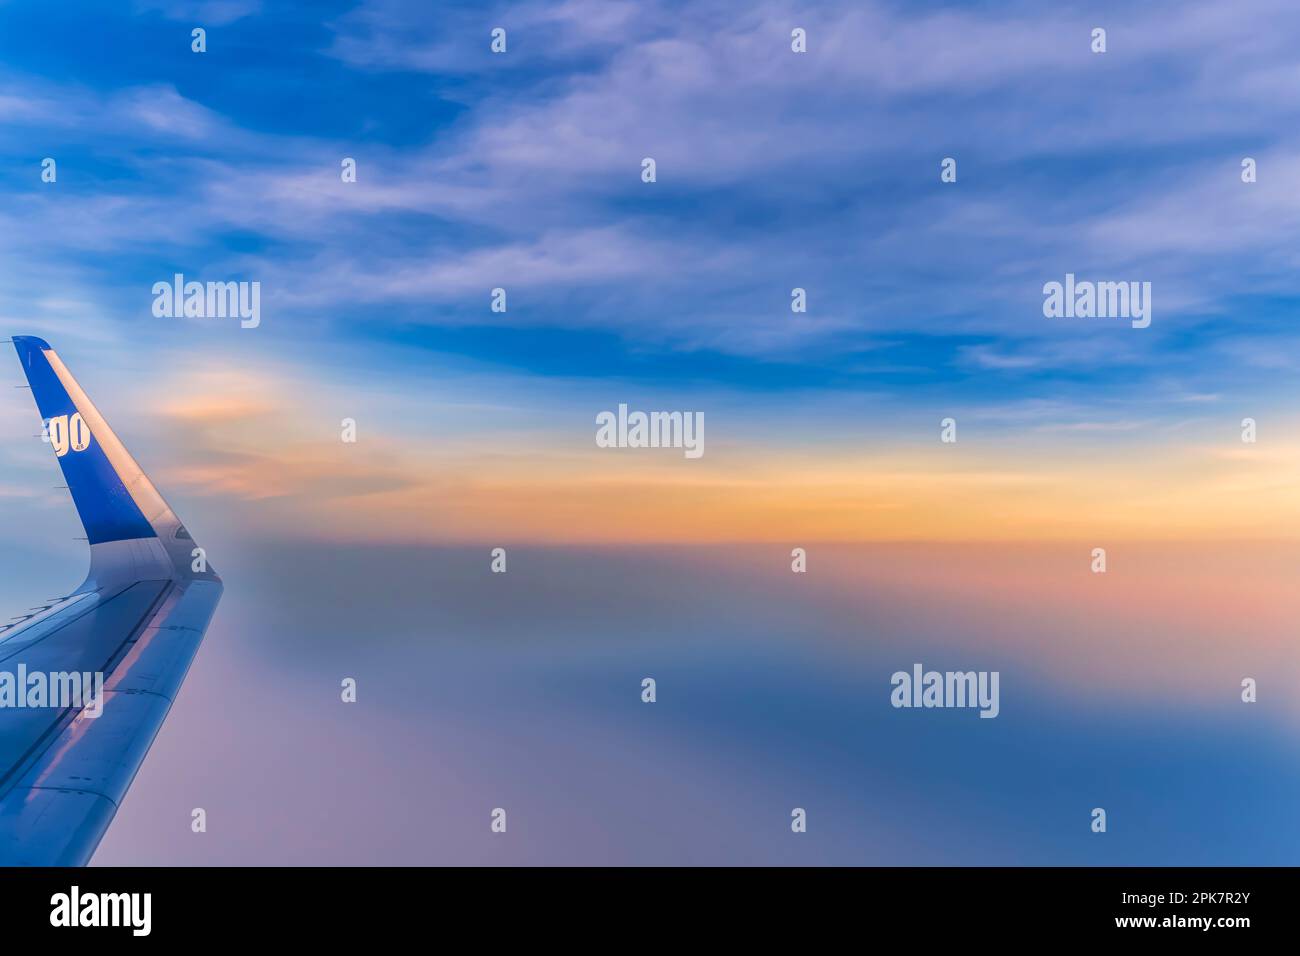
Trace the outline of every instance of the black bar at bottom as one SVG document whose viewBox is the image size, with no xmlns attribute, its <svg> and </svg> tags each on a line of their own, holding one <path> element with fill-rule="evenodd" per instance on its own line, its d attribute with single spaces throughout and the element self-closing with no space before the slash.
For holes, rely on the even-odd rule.
<svg viewBox="0 0 1300 956">
<path fill-rule="evenodd" d="M 845 931 L 858 938 L 894 931 L 928 941 L 951 939 L 990 941 L 1071 937 L 1184 941 L 1196 936 L 1230 944 L 1257 934 L 1289 936 L 1294 930 L 1297 870 L 1281 868 L 933 868 L 702 869 L 176 868 L 91 868 L 82 869 L 0 869 L 0 923 L 9 942 L 33 936 L 86 942 L 101 939 L 226 942 L 290 939 L 336 946 L 350 940 L 372 944 L 431 933 L 451 945 L 461 931 L 483 944 L 517 938 L 525 942 L 635 940 L 757 942 L 828 940 Z"/>
</svg>

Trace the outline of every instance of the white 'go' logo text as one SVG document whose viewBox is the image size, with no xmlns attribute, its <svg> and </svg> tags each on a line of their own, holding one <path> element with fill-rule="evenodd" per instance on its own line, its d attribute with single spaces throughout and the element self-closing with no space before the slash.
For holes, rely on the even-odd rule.
<svg viewBox="0 0 1300 956">
<path fill-rule="evenodd" d="M 80 452 L 88 448 L 91 441 L 91 432 L 79 413 L 74 413 L 70 416 L 65 415 L 52 418 L 46 422 L 45 433 L 45 440 L 53 445 L 56 456 L 60 458 L 67 454 L 70 450 Z"/>
</svg>

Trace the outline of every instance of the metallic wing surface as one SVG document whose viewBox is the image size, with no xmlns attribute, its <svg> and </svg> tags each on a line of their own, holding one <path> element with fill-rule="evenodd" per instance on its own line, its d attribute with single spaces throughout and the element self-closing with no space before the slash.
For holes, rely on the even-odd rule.
<svg viewBox="0 0 1300 956">
<path fill-rule="evenodd" d="M 88 862 L 119 806 L 180 687 L 222 593 L 222 583 L 195 542 L 54 351 L 40 338 L 19 335 L 12 339 L 89 543 L 91 559 L 86 581 L 67 596 L 43 603 L 15 621 L 0 624 L 0 865 L 82 865 Z M 100 674 L 102 692 L 90 698 Z"/>
</svg>

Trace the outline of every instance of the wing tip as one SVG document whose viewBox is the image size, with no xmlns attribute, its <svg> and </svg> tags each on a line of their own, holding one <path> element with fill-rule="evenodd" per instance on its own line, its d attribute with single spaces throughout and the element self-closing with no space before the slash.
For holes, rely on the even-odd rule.
<svg viewBox="0 0 1300 956">
<path fill-rule="evenodd" d="M 27 335 L 13 335 L 12 341 L 16 348 L 23 349 L 21 348 L 34 349 L 44 351 L 50 351 L 52 348 L 47 341 L 40 337 Z"/>
</svg>

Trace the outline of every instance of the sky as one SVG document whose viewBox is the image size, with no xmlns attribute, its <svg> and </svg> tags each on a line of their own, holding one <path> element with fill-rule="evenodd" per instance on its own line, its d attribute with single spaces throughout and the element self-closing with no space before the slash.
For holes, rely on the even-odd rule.
<svg viewBox="0 0 1300 956">
<path fill-rule="evenodd" d="M 606 509 L 609 540 L 689 536 L 673 502 L 725 497 L 726 509 L 695 508 L 704 538 L 783 538 L 788 533 L 876 540 L 1070 537 L 1089 527 L 1135 538 L 1294 535 L 1297 502 L 1286 479 L 1300 460 L 1292 395 L 1299 352 L 1289 315 L 1297 285 L 1288 242 L 1300 218 L 1288 36 L 1289 4 L 1252 4 L 1252 17 L 1212 4 L 1101 5 L 677 4 L 258 5 L 232 2 L 79 9 L 72 36 L 48 34 L 38 5 L 0 6 L 0 141 L 5 325 L 47 337 L 75 363 L 85 354 L 151 427 L 181 430 L 191 453 L 168 486 L 265 495 L 292 472 L 319 474 L 316 445 L 352 416 L 364 441 L 319 497 L 358 510 L 353 532 L 380 524 L 391 502 L 424 520 L 402 523 L 419 540 L 488 539 L 504 524 L 542 542 L 572 538 L 572 514 L 608 494 L 645 496 L 644 519 L 628 523 Z M 602 456 L 591 441 L 595 413 L 619 404 L 703 411 L 714 451 L 687 469 L 660 456 Z M 1065 276 L 1153 283 L 1153 324 L 1043 318 L 1042 285 Z M 263 325 L 153 317 L 151 286 L 179 272 L 202 281 L 260 281 Z M 455 475 L 468 500 L 451 519 L 403 476 L 421 470 Z M 325 524 L 310 502 L 280 502 L 285 522 Z M 801 507 L 774 516 L 753 479 Z M 553 516 L 520 517 L 537 493 L 559 501 Z M 1104 19 L 1109 34 L 1104 56 L 1078 40 Z M 490 29 L 509 20 L 506 54 L 490 53 Z M 793 22 L 809 32 L 808 54 L 789 51 Z M 940 420 L 957 421 L 957 445 L 939 445 Z M 144 371 L 167 376 L 164 395 L 142 388 Z M 206 53 L 190 51 L 191 27 L 208 29 Z M 1258 443 L 1238 441 L 1244 417 L 1257 420 Z M 957 183 L 939 181 L 942 158 L 957 159 Z M 808 312 L 791 313 L 791 289 L 806 289 Z M 57 161 L 58 182 L 41 183 L 40 161 Z M 507 290 L 507 312 L 490 311 L 491 289 Z M 1242 183 L 1240 161 L 1254 158 L 1259 181 Z M 640 181 L 644 157 L 656 159 L 657 182 Z M 356 183 L 342 182 L 342 159 L 357 161 Z M 275 427 L 255 428 L 258 415 L 274 406 Z M 964 501 L 933 510 L 944 489 Z"/>
<path fill-rule="evenodd" d="M 798 851 L 816 862 L 1275 861 L 1293 849 L 1272 809 L 1296 798 L 1294 707 L 1261 699 L 1256 761 L 1241 767 L 1239 681 L 1249 673 L 1300 676 L 1288 636 L 1300 514 L 1300 338 L 1291 315 L 1300 296 L 1300 91 L 1294 3 L 714 3 L 665 0 L 466 3 L 141 1 L 61 5 L 62 30 L 40 3 L 0 2 L 0 334 L 37 334 L 51 342 L 211 556 L 228 592 L 189 684 L 97 860 L 192 862 L 676 862 L 699 846 L 700 861 L 770 862 L 790 850 L 754 835 L 788 796 L 772 779 L 800 767 L 847 830 Z M 25 390 L 0 395 L 0 600 L 16 612 L 85 566 L 84 542 Z M 1001 666 L 1026 701 L 997 721 L 902 723 L 877 688 L 916 647 Z M 569 791 L 590 784 L 600 834 L 570 843 L 534 832 L 512 848 L 417 825 L 425 815 L 454 819 L 503 790 L 586 833 Z M 1052 813 L 1091 798 L 1032 774 L 1074 751 L 1143 819 L 1143 840 L 1099 851 Z M 620 406 L 702 413 L 706 454 L 597 447 L 596 415 Z M 260 282 L 262 322 L 155 316 L 152 286 L 180 272 L 189 280 Z M 1065 278 L 1152 283 L 1152 320 L 1045 317 L 1043 285 Z M 655 662 L 695 692 L 634 745 L 615 730 L 648 718 L 608 695 Z M 158 827 L 199 788 L 242 824 L 220 851 Z M 1192 803 L 1142 753 L 1182 753 L 1192 732 L 1206 740 Z M 353 669 L 383 688 L 360 719 L 334 706 L 338 676 Z M 652 821 L 664 805 L 707 816 L 721 802 L 737 809 L 725 832 Z M 927 753 L 970 788 L 964 810 L 924 767 Z M 489 548 L 508 547 L 519 593 L 486 574 Z M 960 762 L 987 723 L 1004 727 L 979 770 Z M 810 548 L 809 588 L 788 594 L 791 548 Z M 266 689 L 265 705 L 230 714 L 230 686 Z M 1235 822 L 1194 845 L 1190 829 L 1226 806 Z M 327 729 L 290 761 L 276 756 L 307 727 Z M 863 726 L 895 748 L 860 762 Z M 1252 780 L 1250 821 L 1223 780 Z M 896 818 L 922 794 L 933 812 L 909 824 Z M 771 698 L 791 720 L 786 734 L 765 724 Z M 359 768 L 343 781 L 325 736 Z M 1094 547 L 1109 549 L 1107 578 L 1088 571 Z M 258 807 L 250 776 L 280 798 Z M 452 675 L 411 687 L 406 671 Z"/>
</svg>

